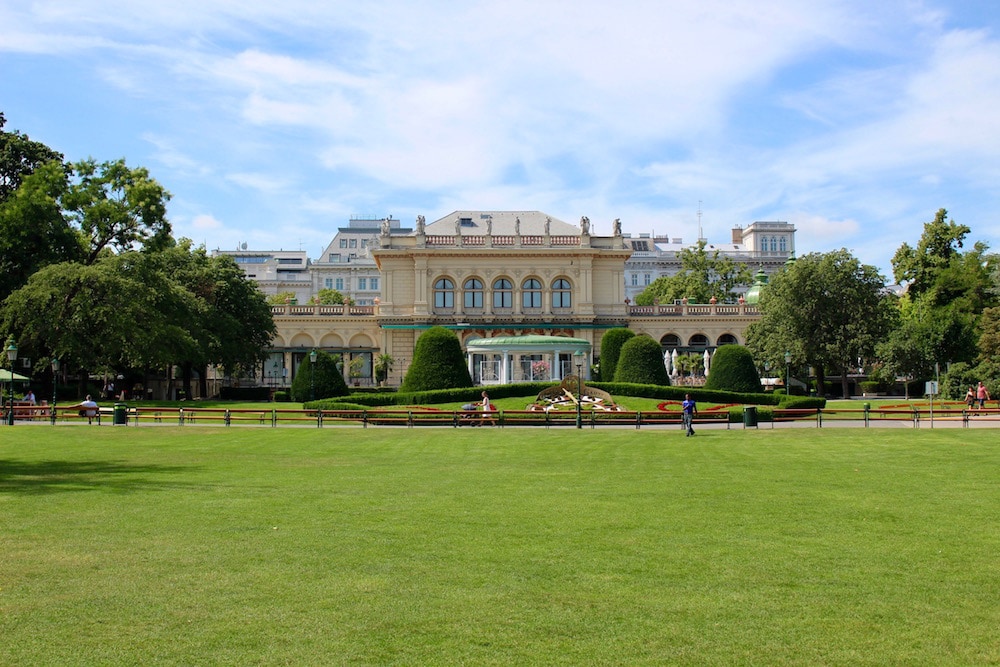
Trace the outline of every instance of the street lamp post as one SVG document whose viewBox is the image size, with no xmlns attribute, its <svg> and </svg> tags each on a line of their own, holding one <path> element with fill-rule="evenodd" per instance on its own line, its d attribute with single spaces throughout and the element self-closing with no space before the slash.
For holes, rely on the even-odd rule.
<svg viewBox="0 0 1000 667">
<path fill-rule="evenodd" d="M 7 425 L 14 425 L 14 408 L 13 385 L 14 363 L 17 358 L 18 352 L 18 348 L 11 335 L 7 342 L 6 352 L 11 371 L 9 397 L 8 416 Z"/>
<path fill-rule="evenodd" d="M 584 356 L 580 351 L 575 354 L 575 364 L 577 369 L 578 389 L 576 408 L 576 427 L 581 430 L 582 427 L 582 380 L 581 369 L 583 364 Z"/>
<path fill-rule="evenodd" d="M 786 395 L 790 395 L 790 365 L 792 357 L 791 353 L 787 350 L 784 355 L 784 359 L 786 364 L 786 376 L 785 391 Z"/>
<path fill-rule="evenodd" d="M 56 357 L 51 358 L 51 366 L 53 374 L 53 393 L 52 406 L 50 411 L 51 419 L 51 424 L 55 426 L 57 414 L 56 410 L 57 402 L 57 393 L 58 373 L 60 366 L 60 360 Z"/>
<path fill-rule="evenodd" d="M 309 354 L 310 364 L 310 389 L 311 401 L 315 401 L 315 384 L 314 380 L 317 357 L 317 352 L 314 348 Z"/>
</svg>

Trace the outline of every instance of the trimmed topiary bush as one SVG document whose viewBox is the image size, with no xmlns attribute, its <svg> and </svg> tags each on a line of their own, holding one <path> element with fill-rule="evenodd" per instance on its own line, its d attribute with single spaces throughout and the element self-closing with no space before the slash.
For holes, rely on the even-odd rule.
<svg viewBox="0 0 1000 667">
<path fill-rule="evenodd" d="M 664 365 L 660 344 L 647 336 L 633 336 L 622 346 L 614 378 L 615 383 L 655 384 L 665 386 L 670 384 L 670 380 Z"/>
<path fill-rule="evenodd" d="M 317 351 L 317 360 L 314 365 L 307 355 L 299 366 L 290 388 L 292 400 L 299 402 L 310 401 L 314 393 L 316 400 L 330 397 L 343 396 L 349 393 L 341 371 L 338 366 L 341 359 L 340 355 L 331 355 L 321 351 Z"/>
<path fill-rule="evenodd" d="M 415 345 L 413 360 L 399 389 L 400 393 L 467 387 L 473 386 L 461 345 L 456 335 L 451 331 L 442 327 L 437 326 L 429 329 L 420 336 Z"/>
<path fill-rule="evenodd" d="M 626 342 L 635 336 L 634 332 L 626 328 L 609 329 L 602 337 L 600 348 L 601 353 L 600 360 L 600 380 L 607 382 L 614 380 L 621 349 Z"/>
<path fill-rule="evenodd" d="M 722 346 L 717 349 L 712 359 L 707 380 L 705 385 L 705 389 L 731 391 L 745 393 L 761 393 L 763 389 L 751 353 L 743 346 L 731 344 Z"/>
</svg>

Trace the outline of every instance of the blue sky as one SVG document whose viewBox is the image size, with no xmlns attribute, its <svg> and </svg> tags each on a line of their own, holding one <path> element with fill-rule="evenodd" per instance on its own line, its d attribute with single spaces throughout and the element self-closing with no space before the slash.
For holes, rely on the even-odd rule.
<svg viewBox="0 0 1000 667">
<path fill-rule="evenodd" d="M 0 105 L 8 124 L 74 159 L 124 159 L 147 168 L 174 195 L 168 210 L 176 234 L 213 248 L 304 249 L 314 258 L 352 215 L 394 216 L 409 224 L 421 213 L 429 222 L 457 209 L 542 210 L 569 223 L 588 215 L 597 234 L 608 234 L 616 217 L 625 231 L 697 239 L 699 215 L 708 242 L 728 242 L 731 227 L 765 219 L 794 222 L 799 253 L 847 248 L 891 277 L 891 256 L 904 240 L 912 245 L 940 207 L 1000 252 L 1000 4 L 987 1 L 754 0 L 639 1 L 357 2 L 190 0 L 74 0 L 43 2 L 0 0 Z"/>
</svg>

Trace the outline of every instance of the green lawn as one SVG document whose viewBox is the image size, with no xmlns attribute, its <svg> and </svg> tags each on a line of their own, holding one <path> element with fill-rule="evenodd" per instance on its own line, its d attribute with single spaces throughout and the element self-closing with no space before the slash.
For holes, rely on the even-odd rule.
<svg viewBox="0 0 1000 667">
<path fill-rule="evenodd" d="M 19 426 L 0 429 L 0 665 L 612 664 L 633 665 L 960 665 L 1000 663 L 1000 523 L 1000 453 L 994 431 L 809 429 L 709 431 L 687 440 L 679 430 L 334 429 L 110 428 Z"/>
</svg>

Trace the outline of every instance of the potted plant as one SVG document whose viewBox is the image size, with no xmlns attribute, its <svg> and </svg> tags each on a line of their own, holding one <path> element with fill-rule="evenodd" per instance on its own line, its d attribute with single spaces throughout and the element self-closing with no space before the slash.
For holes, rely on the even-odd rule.
<svg viewBox="0 0 1000 667">
<path fill-rule="evenodd" d="M 375 359 L 374 367 L 375 379 L 379 386 L 386 381 L 389 374 L 392 370 L 395 360 L 391 355 L 382 353 Z"/>
<path fill-rule="evenodd" d="M 351 360 L 349 367 L 349 374 L 354 386 L 360 386 L 360 379 L 365 366 L 365 359 L 362 357 L 356 357 Z"/>
</svg>

